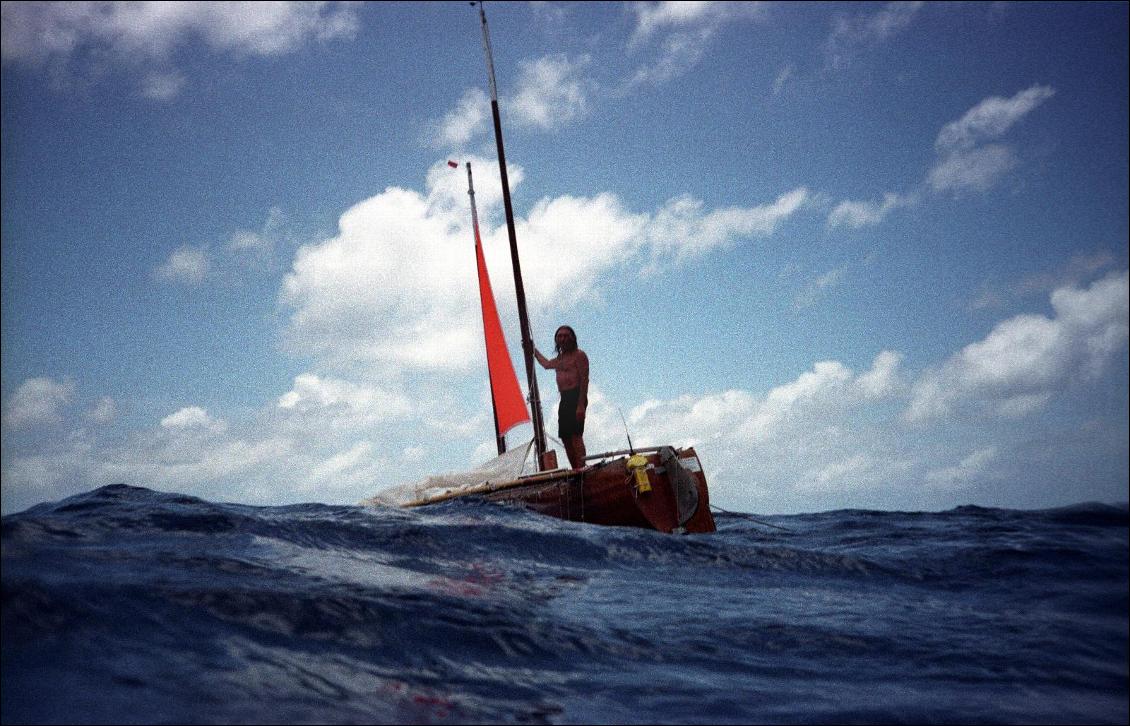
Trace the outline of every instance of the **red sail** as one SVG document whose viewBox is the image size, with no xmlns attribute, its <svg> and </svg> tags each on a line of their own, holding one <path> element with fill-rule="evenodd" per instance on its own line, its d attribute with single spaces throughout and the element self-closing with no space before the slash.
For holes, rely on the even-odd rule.
<svg viewBox="0 0 1130 726">
<path fill-rule="evenodd" d="M 530 421 L 529 416 L 505 341 L 486 266 L 478 230 L 476 225 L 475 236 L 479 284 L 488 366 L 499 435 L 503 435 L 515 426 Z"/>
</svg>

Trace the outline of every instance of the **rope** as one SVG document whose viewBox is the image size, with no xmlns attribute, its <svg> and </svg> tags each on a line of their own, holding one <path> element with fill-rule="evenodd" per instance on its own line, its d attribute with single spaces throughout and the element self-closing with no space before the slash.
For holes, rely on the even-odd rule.
<svg viewBox="0 0 1130 726">
<path fill-rule="evenodd" d="M 755 523 L 788 532 L 793 532 L 794 530 L 757 519 L 745 513 L 735 512 L 721 508 L 711 503 L 710 507 L 716 511 L 749 520 Z"/>
</svg>

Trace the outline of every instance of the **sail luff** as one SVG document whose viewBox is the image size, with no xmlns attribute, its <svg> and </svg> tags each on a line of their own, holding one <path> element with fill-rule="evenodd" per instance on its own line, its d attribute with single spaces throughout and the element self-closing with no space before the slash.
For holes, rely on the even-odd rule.
<svg viewBox="0 0 1130 726">
<path fill-rule="evenodd" d="M 505 340 L 486 265 L 478 223 L 473 184 L 471 164 L 467 161 L 468 183 L 468 192 L 471 202 L 472 218 L 484 335 L 495 425 L 496 440 L 500 456 L 505 451 L 505 434 L 514 427 L 530 420 Z"/>
</svg>

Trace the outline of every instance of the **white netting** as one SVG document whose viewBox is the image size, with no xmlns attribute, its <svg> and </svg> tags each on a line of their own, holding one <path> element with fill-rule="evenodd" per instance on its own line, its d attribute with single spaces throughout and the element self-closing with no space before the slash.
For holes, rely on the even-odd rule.
<svg viewBox="0 0 1130 726">
<path fill-rule="evenodd" d="M 533 444 L 532 440 L 470 470 L 431 476 L 416 482 L 393 486 L 380 491 L 375 496 L 361 501 L 361 505 L 405 506 L 427 500 L 468 491 L 489 483 L 496 483 L 515 480 L 525 473 L 526 462 Z"/>
</svg>

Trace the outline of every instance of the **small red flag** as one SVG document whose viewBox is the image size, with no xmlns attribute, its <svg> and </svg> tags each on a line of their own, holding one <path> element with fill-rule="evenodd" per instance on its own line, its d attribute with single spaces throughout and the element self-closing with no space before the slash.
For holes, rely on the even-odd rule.
<svg viewBox="0 0 1130 726">
<path fill-rule="evenodd" d="M 459 164 L 458 163 L 454 161 L 448 160 L 447 163 L 451 168 L 458 168 Z"/>
</svg>

